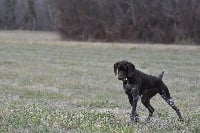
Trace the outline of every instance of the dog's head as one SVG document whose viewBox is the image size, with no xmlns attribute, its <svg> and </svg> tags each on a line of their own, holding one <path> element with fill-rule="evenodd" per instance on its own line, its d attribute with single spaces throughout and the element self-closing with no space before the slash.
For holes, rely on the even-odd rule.
<svg viewBox="0 0 200 133">
<path fill-rule="evenodd" d="M 117 62 L 114 64 L 114 72 L 116 76 L 119 80 L 125 81 L 126 80 L 134 75 L 135 67 L 132 63 L 125 60 Z"/>
</svg>

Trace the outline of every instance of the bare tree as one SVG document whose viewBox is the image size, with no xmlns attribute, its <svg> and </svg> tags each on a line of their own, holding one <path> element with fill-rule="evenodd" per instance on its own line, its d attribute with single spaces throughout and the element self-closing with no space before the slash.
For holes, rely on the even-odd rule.
<svg viewBox="0 0 200 133">
<path fill-rule="evenodd" d="M 6 25 L 6 19 L 5 21 L 6 15 L 6 10 L 7 12 L 6 6 L 3 5 L 6 5 L 7 0 L 0 0 L 0 28 L 2 29 L 6 29 L 7 28 Z"/>
<path fill-rule="evenodd" d="M 56 22 L 55 18 L 56 10 L 54 3 L 54 0 L 34 0 L 35 4 L 34 2 L 36 15 L 37 21 L 38 19 L 36 26 L 37 24 L 37 29 L 47 30 L 48 29 L 54 29 L 55 22 Z"/>
<path fill-rule="evenodd" d="M 39 30 L 53 30 L 56 20 L 55 13 L 56 15 L 56 9 L 54 4 L 54 0 L 0 0 L 0 28 L 7 29 L 20 29 Z"/>
</svg>

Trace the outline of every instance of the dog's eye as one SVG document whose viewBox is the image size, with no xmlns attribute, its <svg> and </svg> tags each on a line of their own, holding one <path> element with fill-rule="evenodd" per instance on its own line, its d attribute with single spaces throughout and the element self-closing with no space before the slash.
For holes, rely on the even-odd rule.
<svg viewBox="0 0 200 133">
<path fill-rule="evenodd" d="M 117 69 L 119 70 L 118 71 L 126 70 L 122 67 L 121 67 Z"/>
</svg>

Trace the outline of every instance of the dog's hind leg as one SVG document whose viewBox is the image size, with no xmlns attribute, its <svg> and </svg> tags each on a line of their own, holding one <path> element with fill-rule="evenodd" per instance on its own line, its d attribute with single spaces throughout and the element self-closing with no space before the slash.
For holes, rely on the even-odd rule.
<svg viewBox="0 0 200 133">
<path fill-rule="evenodd" d="M 160 96 L 175 110 L 178 116 L 180 121 L 183 121 L 183 118 L 180 112 L 180 111 L 176 106 L 174 102 L 171 98 L 167 98 L 164 94 Z"/>
<path fill-rule="evenodd" d="M 161 86 L 161 91 L 159 92 L 162 98 L 175 110 L 178 116 L 180 121 L 183 121 L 183 118 L 180 112 L 180 111 L 176 106 L 174 102 L 170 96 L 169 90 L 168 90 L 167 86 L 163 83 Z"/>
</svg>

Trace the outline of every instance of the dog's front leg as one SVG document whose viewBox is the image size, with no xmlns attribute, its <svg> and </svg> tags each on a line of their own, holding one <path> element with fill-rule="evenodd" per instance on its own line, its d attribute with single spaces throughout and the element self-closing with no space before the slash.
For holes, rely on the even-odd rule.
<svg viewBox="0 0 200 133">
<path fill-rule="evenodd" d="M 134 85 L 131 90 L 132 96 L 133 97 L 132 108 L 130 117 L 131 121 L 136 121 L 137 122 L 139 120 L 138 115 L 136 111 L 137 103 L 139 98 L 139 94 L 138 87 Z"/>
</svg>

